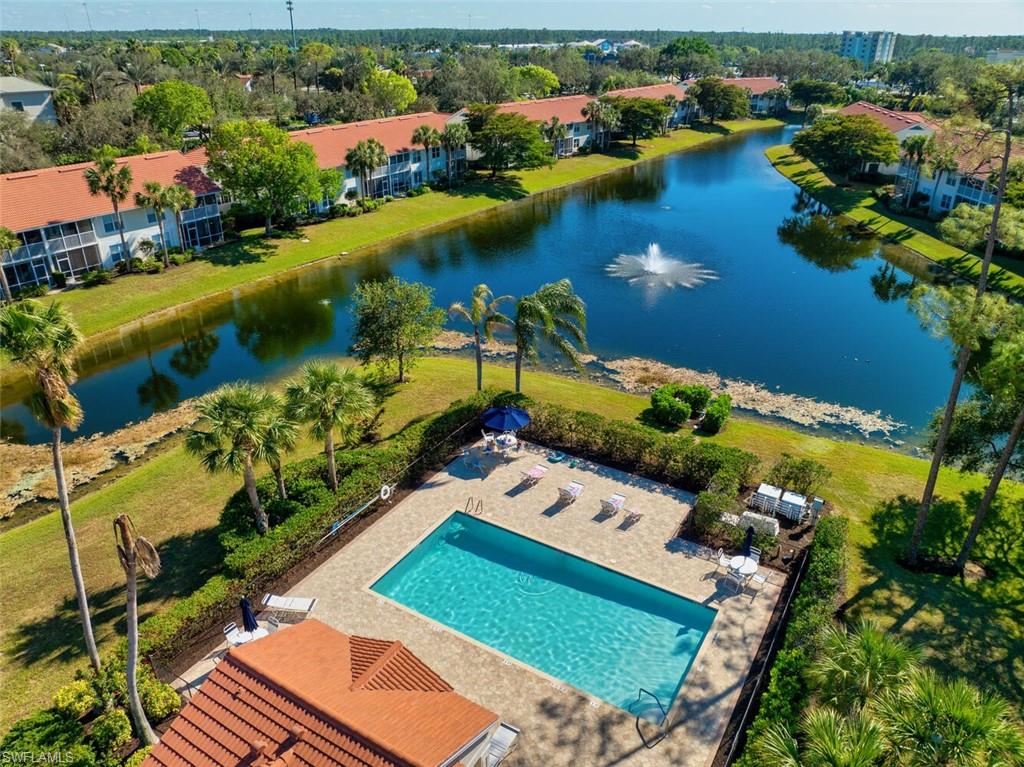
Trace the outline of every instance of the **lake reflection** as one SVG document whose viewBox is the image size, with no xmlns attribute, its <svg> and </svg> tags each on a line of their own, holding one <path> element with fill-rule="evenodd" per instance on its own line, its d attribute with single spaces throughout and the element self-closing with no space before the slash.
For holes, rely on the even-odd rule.
<svg viewBox="0 0 1024 767">
<path fill-rule="evenodd" d="M 311 356 L 344 354 L 350 343 L 350 295 L 358 281 L 395 275 L 433 285 L 439 305 L 466 299 L 476 283 L 485 282 L 498 293 L 523 294 L 548 281 L 568 276 L 589 307 L 588 335 L 593 352 L 604 358 L 637 356 L 760 382 L 767 387 L 885 413 L 916 428 L 925 424 L 932 409 L 942 403 L 949 372 L 947 347 L 923 332 L 905 304 L 916 278 L 905 269 L 912 260 L 823 216 L 766 162 L 764 148 L 789 140 L 792 127 L 729 138 L 715 146 L 655 161 L 575 187 L 511 203 L 497 212 L 381 248 L 348 261 L 338 259 L 178 311 L 171 318 L 133 330 L 86 354 L 80 362 L 81 380 L 74 386 L 87 414 L 80 433 L 108 431 L 231 380 L 280 377 Z M 720 277 L 693 290 L 665 290 L 656 301 L 644 301 L 643 289 L 606 273 L 615 256 L 639 252 L 656 242 L 673 258 L 711 270 Z M 38 441 L 47 437 L 16 401 L 3 410 L 3 433 Z M 6 391 L 5 402 L 24 393 Z"/>
</svg>

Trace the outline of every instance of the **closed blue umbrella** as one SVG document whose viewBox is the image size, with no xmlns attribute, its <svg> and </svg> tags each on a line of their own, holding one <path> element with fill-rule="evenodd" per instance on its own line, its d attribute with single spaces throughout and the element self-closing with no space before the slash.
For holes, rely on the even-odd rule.
<svg viewBox="0 0 1024 767">
<path fill-rule="evenodd" d="M 755 532 L 753 526 L 748 526 L 745 536 L 742 551 L 742 555 L 745 557 L 750 557 L 753 540 Z"/>
<path fill-rule="evenodd" d="M 484 411 L 482 417 L 483 423 L 487 428 L 502 432 L 513 431 L 524 428 L 530 423 L 530 418 L 527 412 L 519 408 L 509 407 L 492 407 Z"/>
<path fill-rule="evenodd" d="M 243 597 L 240 601 L 240 605 L 242 613 L 243 628 L 245 632 L 252 632 L 258 630 L 258 624 L 250 602 L 247 597 Z"/>
</svg>

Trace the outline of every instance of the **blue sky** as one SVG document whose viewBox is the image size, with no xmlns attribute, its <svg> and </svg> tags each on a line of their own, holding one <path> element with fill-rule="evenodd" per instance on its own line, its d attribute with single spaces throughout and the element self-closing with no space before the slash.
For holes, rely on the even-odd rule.
<svg viewBox="0 0 1024 767">
<path fill-rule="evenodd" d="M 505 0 L 418 0 L 370 0 L 354 1 L 295 0 L 296 27 L 385 28 L 430 26 L 487 28 L 508 27 L 731 30 L 808 32 L 850 29 L 885 29 L 903 33 L 976 35 L 1024 32 L 1024 3 L 1020 0 L 928 0 L 834 2 L 827 0 L 669 0 L 663 2 L 587 0 L 544 2 Z M 93 29 L 196 28 L 196 8 L 203 29 L 237 29 L 252 26 L 259 28 L 286 27 L 289 21 L 282 0 L 89 0 L 87 9 Z M 50 0 L 1 0 L 0 5 L 0 29 L 68 30 L 89 28 L 84 3 Z"/>
</svg>

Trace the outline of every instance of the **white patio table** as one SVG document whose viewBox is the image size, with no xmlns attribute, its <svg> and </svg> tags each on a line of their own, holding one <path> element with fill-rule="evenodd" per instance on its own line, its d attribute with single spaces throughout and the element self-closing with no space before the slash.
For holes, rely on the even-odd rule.
<svg viewBox="0 0 1024 767">
<path fill-rule="evenodd" d="M 737 555 L 731 559 L 729 564 L 730 569 L 747 578 L 757 572 L 759 565 L 758 561 L 741 555 Z"/>
</svg>

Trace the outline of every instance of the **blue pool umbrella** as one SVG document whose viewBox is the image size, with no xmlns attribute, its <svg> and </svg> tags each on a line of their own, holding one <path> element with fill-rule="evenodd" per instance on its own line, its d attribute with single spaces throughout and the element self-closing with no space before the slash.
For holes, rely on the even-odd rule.
<svg viewBox="0 0 1024 767">
<path fill-rule="evenodd" d="M 530 418 L 527 412 L 519 408 L 509 407 L 497 407 L 487 409 L 482 416 L 483 423 L 487 428 L 502 432 L 513 431 L 524 428 L 530 423 Z"/>
<path fill-rule="evenodd" d="M 751 553 L 751 549 L 753 541 L 754 533 L 755 532 L 753 526 L 748 526 L 745 536 L 742 551 L 742 555 L 745 557 L 749 557 Z"/>
<path fill-rule="evenodd" d="M 242 619 L 244 631 L 251 632 L 257 630 L 258 624 L 255 616 L 253 612 L 251 604 L 247 597 L 243 597 L 240 601 L 240 605 L 242 613 Z"/>
</svg>

